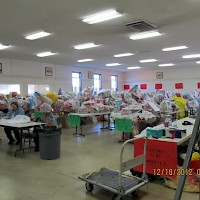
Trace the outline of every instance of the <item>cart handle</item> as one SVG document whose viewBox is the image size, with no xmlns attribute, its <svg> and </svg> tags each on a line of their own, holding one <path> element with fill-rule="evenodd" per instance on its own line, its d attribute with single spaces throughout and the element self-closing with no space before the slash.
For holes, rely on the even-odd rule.
<svg viewBox="0 0 200 200">
<path fill-rule="evenodd" d="M 148 137 L 145 136 L 141 137 L 130 139 L 124 142 L 121 149 L 120 156 L 120 162 L 119 179 L 119 188 L 122 188 L 122 173 L 132 168 L 141 164 L 143 164 L 143 179 L 145 178 L 146 168 L 146 154 L 147 138 Z M 123 155 L 125 147 L 128 143 L 133 142 L 140 139 L 145 139 L 144 148 L 144 152 L 140 156 L 134 157 L 135 158 L 129 160 L 125 162 L 123 162 Z"/>
</svg>

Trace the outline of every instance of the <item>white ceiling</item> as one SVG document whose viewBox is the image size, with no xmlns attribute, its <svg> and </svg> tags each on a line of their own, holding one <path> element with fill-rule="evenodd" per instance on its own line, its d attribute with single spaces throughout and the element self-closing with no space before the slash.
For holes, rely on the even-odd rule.
<svg viewBox="0 0 200 200">
<path fill-rule="evenodd" d="M 196 53 L 200 53 L 200 1 L 198 0 L 106 0 L 13 0 L 0 0 L 0 43 L 7 45 L 11 45 L 13 47 L 0 51 L 0 57 L 5 58 L 49 63 L 72 66 L 103 68 L 122 70 L 132 66 L 140 66 L 144 68 L 158 68 L 158 64 L 174 62 L 176 67 L 188 67 L 197 66 L 196 59 L 182 59 L 181 55 Z M 132 32 L 124 24 L 138 19 L 143 19 L 151 22 L 158 26 L 163 35 L 158 37 L 134 41 L 129 39 Z M 116 19 L 91 25 L 86 24 L 81 21 L 82 17 L 112 8 L 116 9 L 124 13 L 124 16 Z M 32 41 L 24 39 L 25 35 L 39 30 L 44 30 L 54 34 L 44 38 Z M 99 47 L 82 50 L 75 50 L 73 46 L 79 44 L 93 42 L 100 45 Z M 184 45 L 189 47 L 188 49 L 169 52 L 163 52 L 161 49 L 165 47 L 177 46 Z M 35 54 L 44 51 L 58 52 L 58 54 L 53 56 L 42 58 L 37 57 Z M 136 53 L 132 57 L 114 58 L 114 54 L 126 53 L 127 52 Z M 155 63 L 140 64 L 138 60 L 155 58 L 159 61 Z M 122 66 L 110 67 L 105 67 L 105 63 L 112 63 L 117 62 L 122 63 Z M 92 58 L 95 61 L 86 63 L 77 63 L 78 59 Z"/>
</svg>

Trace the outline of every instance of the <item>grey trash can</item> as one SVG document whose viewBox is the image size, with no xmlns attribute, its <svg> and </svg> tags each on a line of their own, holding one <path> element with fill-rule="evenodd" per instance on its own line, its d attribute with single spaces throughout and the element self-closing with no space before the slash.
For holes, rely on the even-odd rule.
<svg viewBox="0 0 200 200">
<path fill-rule="evenodd" d="M 39 132 L 39 137 L 40 155 L 41 159 L 50 160 L 60 158 L 60 136 L 62 132 L 61 128 L 45 128 L 44 130 Z"/>
</svg>

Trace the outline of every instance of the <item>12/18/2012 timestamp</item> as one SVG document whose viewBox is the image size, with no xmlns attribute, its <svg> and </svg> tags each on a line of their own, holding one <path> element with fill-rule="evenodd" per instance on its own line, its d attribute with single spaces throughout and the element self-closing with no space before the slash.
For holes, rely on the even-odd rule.
<svg viewBox="0 0 200 200">
<path fill-rule="evenodd" d="M 180 176 L 186 174 L 187 176 L 191 176 L 193 173 L 193 169 L 185 169 L 179 168 L 177 169 L 153 169 L 153 174 L 159 176 Z M 197 170 L 196 174 L 199 175 L 200 175 L 200 169 L 197 169 Z"/>
</svg>

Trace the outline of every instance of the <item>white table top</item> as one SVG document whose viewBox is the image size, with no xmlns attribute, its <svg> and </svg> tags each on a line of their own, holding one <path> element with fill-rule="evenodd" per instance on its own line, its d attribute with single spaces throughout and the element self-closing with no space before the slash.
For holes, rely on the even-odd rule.
<svg viewBox="0 0 200 200">
<path fill-rule="evenodd" d="M 36 126 L 43 125 L 46 123 L 36 122 L 23 123 L 17 124 L 13 124 L 7 123 L 3 122 L 5 123 L 0 122 L 0 126 L 10 127 L 17 128 L 26 128 Z"/>
<path fill-rule="evenodd" d="M 178 146 L 179 145 L 180 145 L 187 141 L 191 136 L 195 122 L 195 119 L 187 117 L 188 118 L 185 118 L 175 121 L 176 124 L 178 129 L 184 129 L 186 130 L 186 134 L 182 133 L 182 138 L 176 138 L 172 139 L 168 138 L 160 138 L 155 140 L 170 142 L 176 142 Z M 141 132 L 142 133 L 134 137 L 142 137 L 146 136 L 146 128 L 145 130 Z M 182 125 L 182 124 L 184 121 L 188 121 L 192 123 L 194 125 Z M 164 125 L 162 124 L 159 125 L 154 127 L 155 128 L 164 128 Z M 150 138 L 148 139 L 152 139 L 154 138 Z"/>
<path fill-rule="evenodd" d="M 77 115 L 81 117 L 86 117 L 93 116 L 104 115 L 108 115 L 112 113 L 110 112 L 104 112 L 100 113 L 83 113 L 85 114 L 77 113 L 69 113 L 69 115 Z"/>
</svg>

